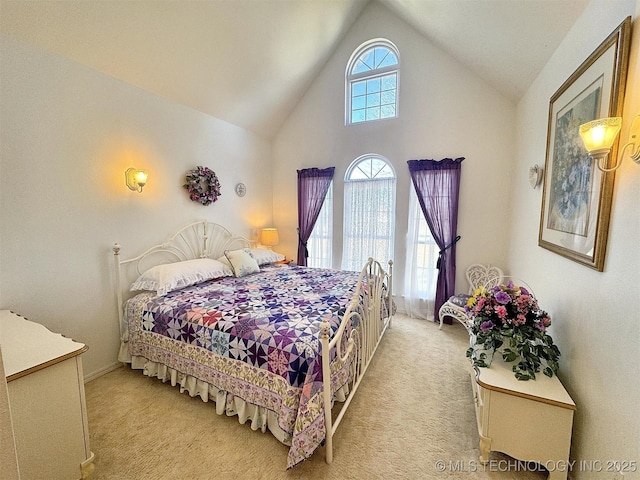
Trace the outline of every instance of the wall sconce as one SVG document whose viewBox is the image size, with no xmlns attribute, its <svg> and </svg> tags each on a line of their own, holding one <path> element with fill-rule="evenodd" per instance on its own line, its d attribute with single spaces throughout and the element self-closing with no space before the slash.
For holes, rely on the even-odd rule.
<svg viewBox="0 0 640 480">
<path fill-rule="evenodd" d="M 635 162 L 640 164 L 640 114 L 634 118 L 631 125 L 628 144 L 627 142 L 620 151 L 615 165 L 611 168 L 605 168 L 606 164 L 606 159 L 617 136 L 621 128 L 622 122 L 622 117 L 612 117 L 595 120 L 584 124 L 579 127 L 579 131 L 585 146 L 591 158 L 596 161 L 596 164 L 601 171 L 608 172 L 616 170 L 621 164 L 624 153 L 628 147 L 631 147 L 630 156 Z"/>
<path fill-rule="evenodd" d="M 125 179 L 127 187 L 131 190 L 141 193 L 143 188 L 146 184 L 148 175 L 146 171 L 142 170 L 138 170 L 133 168 L 128 168 L 125 173 Z"/>
<path fill-rule="evenodd" d="M 261 230 L 260 239 L 260 244 L 267 246 L 271 250 L 273 246 L 279 244 L 279 239 L 278 230 L 275 228 L 265 228 Z"/>
</svg>

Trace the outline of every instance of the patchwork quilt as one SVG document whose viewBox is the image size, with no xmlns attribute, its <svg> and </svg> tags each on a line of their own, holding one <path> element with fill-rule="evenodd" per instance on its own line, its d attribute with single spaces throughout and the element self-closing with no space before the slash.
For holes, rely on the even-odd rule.
<svg viewBox="0 0 640 480">
<path fill-rule="evenodd" d="M 158 297 L 149 292 L 138 295 L 127 302 L 126 319 L 129 330 L 129 352 L 195 377 L 248 402 L 269 409 L 277 414 L 280 428 L 290 435 L 291 443 L 287 464 L 290 468 L 311 455 L 325 438 L 322 393 L 322 372 L 320 350 L 320 323 L 326 317 L 334 333 L 354 293 L 359 273 L 354 272 L 276 265 L 263 267 L 261 272 L 241 278 L 225 278 L 196 285 Z M 348 382 L 349 366 L 349 362 L 332 371 L 332 388 L 334 392 Z"/>
</svg>

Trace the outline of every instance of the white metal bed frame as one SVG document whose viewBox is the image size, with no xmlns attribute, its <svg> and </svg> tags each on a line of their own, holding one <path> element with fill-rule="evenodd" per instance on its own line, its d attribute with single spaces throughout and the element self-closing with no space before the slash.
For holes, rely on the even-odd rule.
<svg viewBox="0 0 640 480">
<path fill-rule="evenodd" d="M 334 336 L 330 338 L 330 324 L 324 319 L 320 326 L 323 381 L 323 395 L 326 436 L 325 441 L 325 463 L 333 463 L 333 437 L 364 376 L 386 330 L 391 324 L 393 314 L 392 285 L 393 262 L 389 260 L 389 272 L 385 271 L 379 263 L 370 257 L 361 272 L 351 301 Z M 171 236 L 167 242 L 151 247 L 138 256 L 121 261 L 120 253 L 121 247 L 116 243 L 113 247 L 116 281 L 116 292 L 121 338 L 124 338 L 124 304 L 131 295 L 128 288 L 142 272 L 155 265 L 200 258 L 219 258 L 227 250 L 249 247 L 250 243 L 245 237 L 233 235 L 224 227 L 206 220 L 187 225 Z M 353 360 L 350 367 L 349 393 L 333 419 L 332 414 L 331 372 L 337 371 L 352 356 Z M 346 325 L 358 325 L 351 330 L 345 349 L 341 340 L 346 331 Z M 383 299 L 387 302 L 386 307 L 387 317 L 382 319 Z M 336 347 L 336 357 L 331 363 L 329 352 Z"/>
</svg>

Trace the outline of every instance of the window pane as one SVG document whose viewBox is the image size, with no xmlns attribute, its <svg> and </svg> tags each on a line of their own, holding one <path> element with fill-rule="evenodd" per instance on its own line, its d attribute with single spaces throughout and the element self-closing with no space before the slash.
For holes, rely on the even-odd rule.
<svg viewBox="0 0 640 480">
<path fill-rule="evenodd" d="M 390 165 L 384 165 L 384 167 L 380 169 L 377 173 L 376 178 L 393 178 L 394 176 L 393 170 L 388 166 Z"/>
<path fill-rule="evenodd" d="M 365 80 L 360 82 L 356 82 L 352 84 L 352 96 L 356 96 L 365 95 L 366 93 L 366 84 Z"/>
<path fill-rule="evenodd" d="M 371 70 L 371 68 L 365 64 L 361 59 L 357 60 L 352 71 L 355 74 L 360 73 Z"/>
<path fill-rule="evenodd" d="M 358 62 L 361 62 L 366 68 L 366 70 L 372 70 L 374 67 L 374 51 L 370 49 L 366 51 L 359 57 Z"/>
<path fill-rule="evenodd" d="M 408 312 L 412 316 L 420 318 L 433 318 L 435 294 L 438 272 L 436 266 L 439 249 L 432 236 L 418 202 L 415 191 L 412 187 L 410 190 L 407 241 L 407 253 L 405 269 L 405 283 L 404 287 L 405 303 Z"/>
<path fill-rule="evenodd" d="M 373 179 L 373 180 L 396 177 L 393 170 L 386 161 L 376 156 L 361 158 L 356 164 L 351 166 L 348 175 L 347 180 Z M 383 182 L 376 188 L 381 189 L 385 188 L 386 183 Z"/>
<path fill-rule="evenodd" d="M 394 75 L 389 75 L 382 77 L 382 89 L 384 90 L 388 90 L 395 89 L 396 87 L 396 74 L 392 74 Z"/>
<path fill-rule="evenodd" d="M 371 158 L 366 158 L 359 162 L 354 170 L 356 172 L 362 172 L 362 177 L 360 178 L 371 178 L 372 174 Z"/>
<path fill-rule="evenodd" d="M 388 54 L 376 68 L 381 68 L 389 66 L 396 65 L 398 62 L 396 55 L 392 52 L 388 50 Z"/>
<path fill-rule="evenodd" d="M 392 118 L 396 116 L 396 110 L 394 105 L 386 105 L 381 107 L 381 118 Z"/>
<path fill-rule="evenodd" d="M 307 264 L 311 267 L 320 268 L 332 268 L 332 243 L 333 205 L 332 192 L 333 184 L 331 183 L 312 233 L 307 244 L 309 255 Z"/>
<path fill-rule="evenodd" d="M 369 80 L 366 81 L 367 87 L 367 93 L 375 93 L 380 92 L 381 86 L 381 82 L 380 78 L 377 78 Z"/>
<path fill-rule="evenodd" d="M 380 109 L 376 107 L 372 107 L 374 108 L 367 108 L 366 113 L 366 120 L 372 120 L 379 119 L 380 117 Z"/>
<path fill-rule="evenodd" d="M 353 97 L 352 107 L 355 111 L 357 109 L 361 109 L 365 108 L 365 97 L 363 96 L 359 96 L 357 97 Z"/>
<path fill-rule="evenodd" d="M 374 62 L 375 68 L 379 68 L 382 62 L 386 57 L 390 51 L 386 48 L 382 47 L 376 47 L 374 50 Z"/>
<path fill-rule="evenodd" d="M 395 90 L 391 90 L 393 91 L 386 91 L 382 92 L 381 97 L 381 102 L 383 105 L 387 105 L 391 104 L 395 105 L 395 98 L 396 100 Z"/>
<path fill-rule="evenodd" d="M 355 168 L 351 173 L 350 177 L 348 178 L 351 180 L 357 180 L 368 179 L 369 175 L 361 170 L 360 168 Z"/>
<path fill-rule="evenodd" d="M 358 123 L 363 122 L 366 120 L 365 115 L 365 111 L 363 110 L 354 110 L 353 112 L 352 110 L 352 115 L 351 119 L 352 123 Z"/>
<path fill-rule="evenodd" d="M 380 94 L 375 94 L 371 95 L 371 94 L 366 96 L 366 105 L 367 107 L 378 106 L 380 105 Z"/>
<path fill-rule="evenodd" d="M 371 158 L 371 162 L 372 178 L 374 178 L 378 172 L 380 172 L 383 168 L 387 166 L 387 163 L 380 159 L 376 158 Z"/>
</svg>

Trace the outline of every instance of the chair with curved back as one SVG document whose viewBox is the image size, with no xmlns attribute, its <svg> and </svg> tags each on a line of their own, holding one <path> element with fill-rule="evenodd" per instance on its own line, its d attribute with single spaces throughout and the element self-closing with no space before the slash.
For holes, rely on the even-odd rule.
<svg viewBox="0 0 640 480">
<path fill-rule="evenodd" d="M 442 327 L 444 318 L 447 316 L 454 318 L 464 325 L 469 330 L 469 321 L 470 319 L 465 310 L 466 305 L 468 300 L 478 287 L 483 286 L 486 288 L 491 288 L 495 286 L 500 285 L 504 277 L 502 270 L 496 266 L 477 264 L 471 264 L 466 271 L 466 277 L 470 286 L 468 294 L 457 294 L 451 297 L 443 304 L 439 310 L 440 329 Z"/>
</svg>

